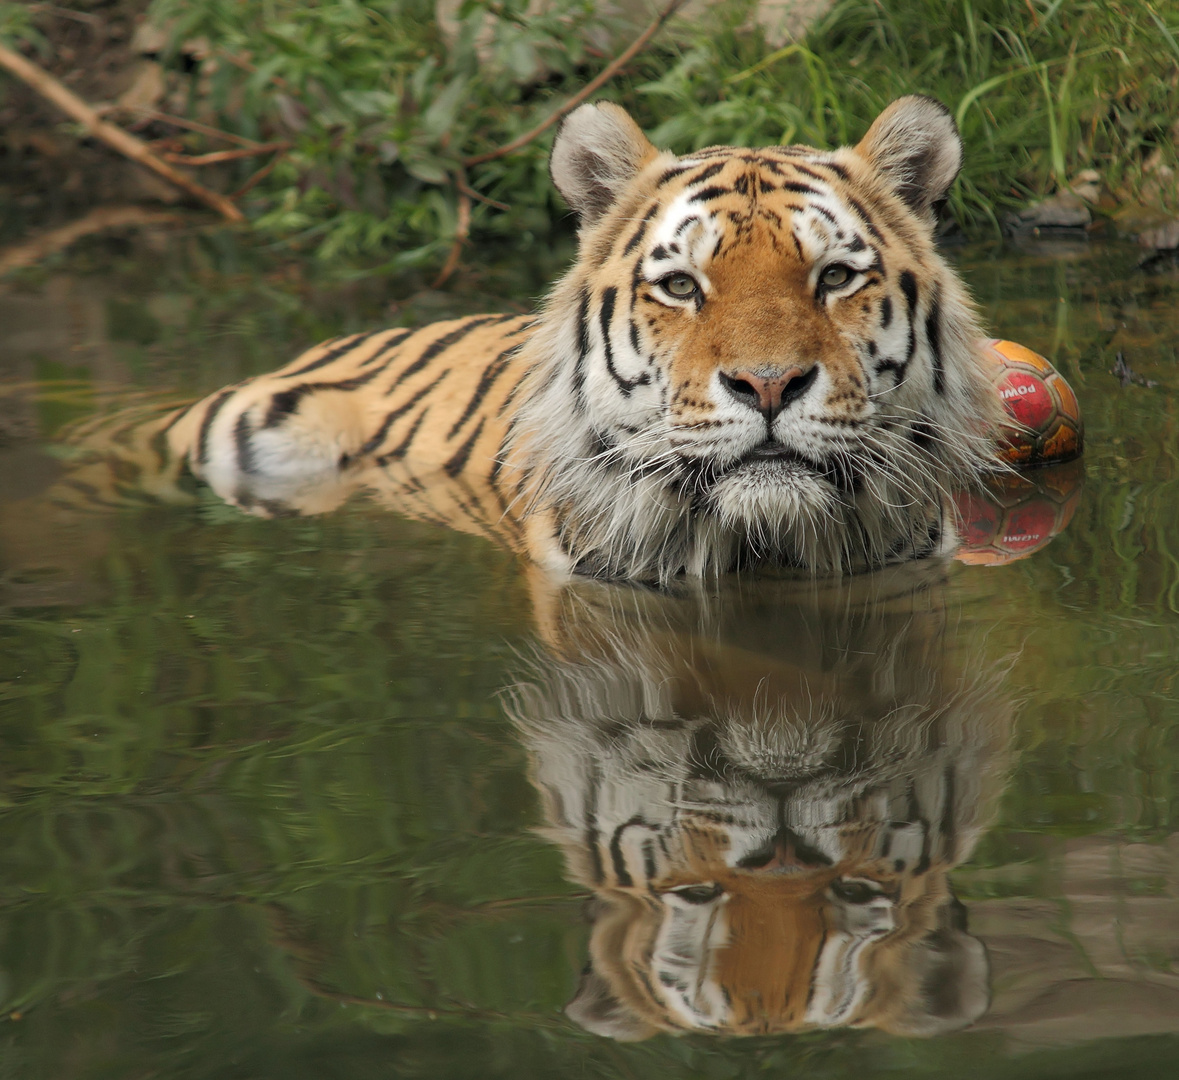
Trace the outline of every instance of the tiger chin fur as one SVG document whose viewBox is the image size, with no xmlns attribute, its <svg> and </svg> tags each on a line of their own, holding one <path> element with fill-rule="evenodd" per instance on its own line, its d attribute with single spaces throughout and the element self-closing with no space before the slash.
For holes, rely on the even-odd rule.
<svg viewBox="0 0 1179 1080">
<path fill-rule="evenodd" d="M 494 536 L 549 569 L 660 582 L 765 562 L 820 573 L 860 570 L 944 551 L 954 544 L 947 494 L 991 466 L 999 406 L 975 350 L 980 331 L 964 287 L 935 250 L 933 206 L 946 195 L 961 163 L 961 143 L 947 110 L 929 98 L 907 97 L 886 108 L 857 147 L 826 152 L 798 146 L 751 149 L 714 146 L 680 158 L 655 149 L 625 112 L 610 104 L 584 105 L 566 119 L 553 145 L 552 177 L 580 219 L 579 258 L 534 318 L 484 315 L 408 330 L 383 331 L 330 341 L 276 372 L 221 391 L 172 418 L 165 439 L 219 494 L 257 513 L 316 512 L 336 504 L 357 487 L 375 490 L 408 513 Z"/>
</svg>

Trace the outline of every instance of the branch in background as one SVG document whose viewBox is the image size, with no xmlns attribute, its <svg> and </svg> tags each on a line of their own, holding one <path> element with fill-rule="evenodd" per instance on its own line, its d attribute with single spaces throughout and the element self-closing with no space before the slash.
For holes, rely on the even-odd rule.
<svg viewBox="0 0 1179 1080">
<path fill-rule="evenodd" d="M 440 288 L 449 278 L 458 267 L 461 256 L 462 248 L 469 236 L 472 202 L 471 197 L 460 188 L 458 200 L 458 218 L 453 245 L 446 261 L 439 275 L 432 284 L 432 288 Z"/>
<path fill-rule="evenodd" d="M 490 198 L 470 187 L 466 179 L 465 171 L 460 166 L 454 177 L 455 184 L 460 193 L 502 211 L 506 211 L 510 209 L 509 205 Z"/>
<path fill-rule="evenodd" d="M 293 144 L 287 141 L 278 141 L 235 150 L 220 151 L 193 156 L 175 153 L 166 153 L 162 155 L 166 161 L 191 167 L 196 167 L 232 161 L 276 151 L 282 152 L 291 148 Z"/>
<path fill-rule="evenodd" d="M 535 128 L 496 150 L 465 159 L 462 164 L 467 167 L 483 163 L 503 157 L 523 147 L 554 124 L 617 74 L 625 64 L 644 48 L 651 39 L 676 12 L 686 0 L 669 0 L 656 17 L 632 44 L 603 70 L 600 74 Z"/>
<path fill-rule="evenodd" d="M 465 167 L 485 163 L 508 155 L 526 145 L 575 108 L 618 73 L 633 57 L 639 53 L 683 4 L 686 0 L 668 0 L 655 18 L 629 47 L 583 88 L 564 103 L 539 125 L 498 149 L 465 159 L 451 178 L 459 194 L 458 205 L 458 219 L 453 244 L 443 268 L 431 287 L 438 288 L 447 281 L 459 265 L 462 249 L 469 236 L 472 199 L 477 199 L 499 209 L 509 209 L 506 205 L 492 200 L 471 188 L 466 179 Z"/>
<path fill-rule="evenodd" d="M 153 153 L 143 141 L 123 129 L 102 120 L 95 110 L 50 74 L 6 46 L 0 45 L 0 65 L 86 128 L 91 134 L 139 165 L 148 169 L 219 213 L 228 221 L 238 223 L 246 220 L 241 211 L 223 196 L 207 189 L 177 171 Z"/>
<path fill-rule="evenodd" d="M 137 106 L 131 107 L 115 105 L 104 111 L 114 112 L 125 111 L 137 113 L 141 118 L 133 127 L 141 127 L 153 120 L 231 142 L 246 147 L 255 147 L 263 145 L 254 140 L 191 120 L 166 114 L 150 108 Z"/>
<path fill-rule="evenodd" d="M 99 207 L 77 220 L 34 237 L 28 241 L 0 251 L 0 277 L 14 270 L 34 265 L 42 260 L 67 248 L 81 238 L 112 228 L 176 222 L 181 219 L 178 213 L 130 205 Z"/>
<path fill-rule="evenodd" d="M 239 199 L 250 191 L 273 171 L 283 157 L 283 152 L 279 152 L 265 165 L 251 176 L 243 186 L 229 196 L 233 200 Z"/>
</svg>

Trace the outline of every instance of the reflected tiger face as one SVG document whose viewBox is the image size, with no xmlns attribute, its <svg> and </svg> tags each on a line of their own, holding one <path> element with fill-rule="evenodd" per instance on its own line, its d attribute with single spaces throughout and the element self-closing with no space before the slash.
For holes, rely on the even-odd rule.
<svg viewBox="0 0 1179 1080">
<path fill-rule="evenodd" d="M 569 1012 L 581 1025 L 617 1039 L 643 1038 L 658 1031 L 764 1034 L 840 1026 L 872 1026 L 916 1036 L 954 1029 L 980 1016 L 988 1000 L 986 951 L 965 929 L 965 912 L 949 888 L 948 871 L 970 853 L 998 792 L 1010 725 L 1010 706 L 993 677 L 964 678 L 944 661 L 940 617 L 924 593 L 895 610 L 873 604 L 853 611 L 763 588 L 760 595 L 700 601 L 570 589 L 537 600 L 548 651 L 513 692 L 512 711 L 533 757 L 533 778 L 542 796 L 549 836 L 563 848 L 571 876 L 592 890 L 590 962 Z M 791 642 L 782 656 L 764 651 L 773 640 Z"/>
</svg>

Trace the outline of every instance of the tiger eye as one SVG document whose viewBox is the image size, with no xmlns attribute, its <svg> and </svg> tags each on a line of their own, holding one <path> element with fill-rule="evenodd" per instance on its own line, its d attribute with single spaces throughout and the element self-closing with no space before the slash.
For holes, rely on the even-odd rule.
<svg viewBox="0 0 1179 1080">
<path fill-rule="evenodd" d="M 701 883 L 672 888 L 668 891 L 685 902 L 695 905 L 707 904 L 720 897 L 724 891 L 720 885 L 713 883 Z"/>
<path fill-rule="evenodd" d="M 821 275 L 821 282 L 824 286 L 831 287 L 837 287 L 846 283 L 851 278 L 851 272 L 849 268 L 843 265 L 836 264 L 826 268 Z"/>
<path fill-rule="evenodd" d="M 671 275 L 661 281 L 662 288 L 670 295 L 677 298 L 689 298 L 698 291 L 698 286 L 695 280 L 689 275 L 680 273 Z"/>
</svg>

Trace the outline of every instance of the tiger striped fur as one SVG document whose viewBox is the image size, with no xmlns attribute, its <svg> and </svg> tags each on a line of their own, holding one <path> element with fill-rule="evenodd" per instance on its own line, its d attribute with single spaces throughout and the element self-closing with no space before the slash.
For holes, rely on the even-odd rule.
<svg viewBox="0 0 1179 1080">
<path fill-rule="evenodd" d="M 222 390 L 170 419 L 167 446 L 223 496 L 256 513 L 324 510 L 362 486 L 409 513 L 493 536 L 552 570 L 659 581 L 765 562 L 819 573 L 858 570 L 932 554 L 953 544 L 946 493 L 991 465 L 998 403 L 980 368 L 974 310 L 957 277 L 935 250 L 933 205 L 944 197 L 961 164 L 961 145 L 950 114 L 930 98 L 907 97 L 886 108 L 857 147 L 825 152 L 795 145 L 756 149 L 712 147 L 681 158 L 655 149 L 623 110 L 608 104 L 582 106 L 567 118 L 553 146 L 552 177 L 580 218 L 580 256 L 535 318 L 486 314 L 409 330 L 373 331 L 325 343 L 279 371 Z"/>
</svg>

